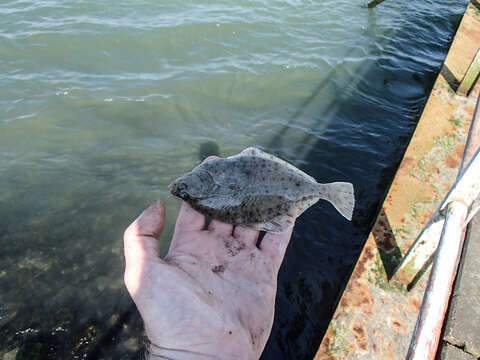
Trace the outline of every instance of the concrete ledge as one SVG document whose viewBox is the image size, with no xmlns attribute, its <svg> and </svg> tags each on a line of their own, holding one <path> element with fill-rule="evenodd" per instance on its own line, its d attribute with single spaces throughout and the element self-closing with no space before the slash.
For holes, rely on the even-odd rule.
<svg viewBox="0 0 480 360">
<path fill-rule="evenodd" d="M 457 347 L 446 343 L 442 345 L 442 349 L 439 355 L 439 360 L 476 360 L 477 358 L 467 353 L 466 353 Z"/>
</svg>

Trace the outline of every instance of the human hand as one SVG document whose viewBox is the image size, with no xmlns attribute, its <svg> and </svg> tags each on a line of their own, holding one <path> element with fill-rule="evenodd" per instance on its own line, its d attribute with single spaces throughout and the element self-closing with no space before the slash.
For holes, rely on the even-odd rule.
<svg viewBox="0 0 480 360">
<path fill-rule="evenodd" d="M 259 359 L 272 329 L 277 281 L 277 275 L 292 233 L 294 218 L 284 217 L 290 226 L 283 233 L 277 234 L 266 233 L 259 248 L 255 247 L 259 232 L 250 228 L 235 226 L 212 220 L 207 230 L 203 230 L 206 218 L 184 202 L 180 209 L 169 251 L 163 260 L 159 257 L 158 239 L 161 234 L 165 219 L 165 206 L 157 200 L 141 214 L 125 231 L 124 242 L 126 266 L 124 279 L 126 286 L 144 321 L 146 333 L 151 343 L 150 359 Z"/>
</svg>

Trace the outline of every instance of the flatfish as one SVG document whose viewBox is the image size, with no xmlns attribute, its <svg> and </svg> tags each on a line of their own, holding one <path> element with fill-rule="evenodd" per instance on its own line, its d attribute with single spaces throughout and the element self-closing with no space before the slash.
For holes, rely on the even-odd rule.
<svg viewBox="0 0 480 360">
<path fill-rule="evenodd" d="M 283 160 L 256 148 L 250 147 L 236 155 L 225 158 L 214 159 L 199 165 L 190 172 L 175 180 L 170 186 L 171 193 L 189 203 L 196 210 L 212 218 L 231 224 L 248 226 L 264 231 L 277 233 L 282 231 L 287 225 L 285 221 L 281 221 L 286 215 L 297 216 L 321 199 L 328 201 L 347 219 L 351 220 L 355 202 L 353 184 L 345 182 L 336 182 L 324 184 L 318 183 L 315 179 Z"/>
</svg>

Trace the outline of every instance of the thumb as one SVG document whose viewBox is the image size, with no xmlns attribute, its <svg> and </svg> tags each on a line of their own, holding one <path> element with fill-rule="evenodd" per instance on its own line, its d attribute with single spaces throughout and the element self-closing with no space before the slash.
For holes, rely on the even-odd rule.
<svg viewBox="0 0 480 360">
<path fill-rule="evenodd" d="M 134 279 L 138 281 L 143 272 L 146 262 L 150 260 L 159 261 L 159 248 L 158 239 L 162 232 L 165 220 L 165 207 L 160 201 L 156 201 L 143 211 L 141 215 L 129 225 L 124 234 L 124 250 L 126 266 L 125 271 L 125 282 L 129 288 L 127 283 Z"/>
</svg>

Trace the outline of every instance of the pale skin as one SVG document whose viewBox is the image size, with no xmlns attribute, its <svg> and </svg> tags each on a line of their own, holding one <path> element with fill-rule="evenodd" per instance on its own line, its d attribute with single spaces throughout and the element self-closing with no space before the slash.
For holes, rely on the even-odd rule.
<svg viewBox="0 0 480 360">
<path fill-rule="evenodd" d="M 160 259 L 158 241 L 163 229 L 165 218 L 165 206 L 157 200 L 145 210 L 126 230 L 124 236 L 124 245 L 126 265 L 124 279 L 126 286 L 144 321 L 146 333 L 151 343 L 149 359 L 225 359 L 259 359 L 267 341 L 273 324 L 275 299 L 277 283 L 277 275 L 290 239 L 294 223 L 294 216 L 284 216 L 289 227 L 280 234 L 266 234 L 258 248 L 256 244 L 259 232 L 251 228 L 229 225 L 213 219 L 205 230 L 205 217 L 186 203 L 182 202 L 168 254 Z"/>
</svg>

